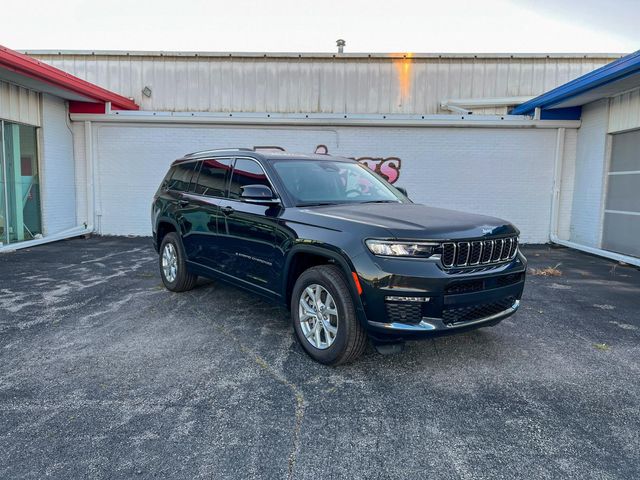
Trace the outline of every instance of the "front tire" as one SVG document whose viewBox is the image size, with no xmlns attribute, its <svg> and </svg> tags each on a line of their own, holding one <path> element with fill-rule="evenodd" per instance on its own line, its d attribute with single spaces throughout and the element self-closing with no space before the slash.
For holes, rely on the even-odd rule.
<svg viewBox="0 0 640 480">
<path fill-rule="evenodd" d="M 362 355 L 366 347 L 367 335 L 356 315 L 350 290 L 340 269 L 332 265 L 323 265 L 310 268 L 301 274 L 294 285 L 291 301 L 291 313 L 296 336 L 302 347 L 314 360 L 327 365 L 337 365 L 352 362 Z"/>
<path fill-rule="evenodd" d="M 174 232 L 170 232 L 163 238 L 160 249 L 159 263 L 161 276 L 164 286 L 169 290 L 175 292 L 182 292 L 190 290 L 195 286 L 198 276 L 188 272 L 186 264 L 186 258 L 179 236 Z"/>
</svg>

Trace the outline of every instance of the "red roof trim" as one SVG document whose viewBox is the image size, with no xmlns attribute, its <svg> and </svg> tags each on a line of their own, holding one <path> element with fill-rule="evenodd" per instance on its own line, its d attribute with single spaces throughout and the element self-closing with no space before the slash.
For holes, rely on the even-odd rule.
<svg viewBox="0 0 640 480">
<path fill-rule="evenodd" d="M 23 54 L 19 53 L 0 45 L 0 68 L 5 68 L 15 72 L 47 83 L 55 86 L 90 98 L 102 103 L 111 102 L 112 108 L 124 110 L 139 110 L 139 105 L 127 98 L 91 83 Z"/>
</svg>

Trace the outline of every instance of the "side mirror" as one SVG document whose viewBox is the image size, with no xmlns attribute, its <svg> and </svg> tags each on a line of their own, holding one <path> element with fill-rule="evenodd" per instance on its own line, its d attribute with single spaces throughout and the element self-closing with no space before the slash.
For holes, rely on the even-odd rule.
<svg viewBox="0 0 640 480">
<path fill-rule="evenodd" d="M 241 200 L 251 203 L 266 204 L 275 204 L 280 203 L 280 200 L 274 197 L 272 190 L 267 186 L 259 184 L 254 184 L 250 185 L 241 186 Z"/>
<path fill-rule="evenodd" d="M 408 194 L 406 188 L 402 187 L 394 187 L 398 190 L 404 195 L 407 197 L 408 197 Z"/>
</svg>

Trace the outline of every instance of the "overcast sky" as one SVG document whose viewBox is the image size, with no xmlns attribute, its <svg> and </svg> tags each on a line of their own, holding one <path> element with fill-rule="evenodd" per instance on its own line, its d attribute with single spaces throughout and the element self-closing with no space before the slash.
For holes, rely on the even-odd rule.
<svg viewBox="0 0 640 480">
<path fill-rule="evenodd" d="M 90 0 L 35 0 L 3 1 L 0 10 L 0 44 L 16 49 L 255 51 L 325 52 L 334 51 L 336 38 L 345 38 L 348 52 L 629 52 L 640 49 L 640 0 L 441 0 L 383 0 Z"/>
</svg>

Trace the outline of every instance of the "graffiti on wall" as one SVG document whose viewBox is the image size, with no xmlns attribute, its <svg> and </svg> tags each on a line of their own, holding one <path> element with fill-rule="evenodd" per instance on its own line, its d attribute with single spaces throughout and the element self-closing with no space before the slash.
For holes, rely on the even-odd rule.
<svg viewBox="0 0 640 480">
<path fill-rule="evenodd" d="M 361 163 L 380 175 L 390 183 L 393 184 L 399 179 L 402 162 L 400 158 L 396 157 L 373 157 L 365 156 L 363 157 L 348 157 Z M 314 153 L 328 156 L 329 152 L 327 145 L 320 144 L 315 147 Z M 270 150 L 285 151 L 285 149 L 279 146 L 254 146 L 254 150 Z"/>
<path fill-rule="evenodd" d="M 397 157 L 349 157 L 363 164 L 386 179 L 389 183 L 393 184 L 400 178 L 401 159 Z M 329 154 L 328 147 L 325 145 L 321 144 L 316 146 L 315 153 L 318 154 Z"/>
</svg>

